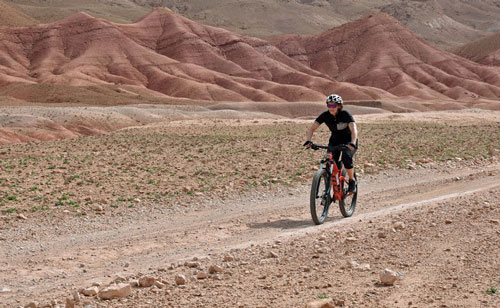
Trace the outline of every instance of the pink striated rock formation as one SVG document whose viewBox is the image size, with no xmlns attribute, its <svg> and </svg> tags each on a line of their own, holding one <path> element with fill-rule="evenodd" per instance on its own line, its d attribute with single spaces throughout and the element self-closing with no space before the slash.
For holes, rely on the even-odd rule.
<svg viewBox="0 0 500 308">
<path fill-rule="evenodd" d="M 409 30 L 395 19 L 383 13 L 378 13 L 317 35 L 305 36 L 291 35 L 274 37 L 271 40 L 279 49 L 292 58 L 339 81 L 348 82 L 364 86 L 376 87 L 385 90 L 398 97 L 409 96 L 426 100 L 433 99 L 447 99 L 472 100 L 479 97 L 496 100 L 500 97 L 500 68 L 479 65 L 456 55 L 439 49 L 427 43 Z"/>
<path fill-rule="evenodd" d="M 201 25 L 189 20 L 166 9 L 157 9 L 133 25 L 124 25 L 94 18 L 84 13 L 80 13 L 55 23 L 34 27 L 3 29 L 0 33 L 0 85 L 18 82 L 65 84 L 77 86 L 86 86 L 100 84 L 123 84 L 141 86 L 170 96 L 213 101 L 290 101 L 323 100 L 325 95 L 336 89 L 341 89 L 350 97 L 362 99 L 374 99 L 390 95 L 382 90 L 335 82 L 332 78 L 288 57 L 268 42 L 260 39 L 243 37 L 222 29 Z"/>
</svg>

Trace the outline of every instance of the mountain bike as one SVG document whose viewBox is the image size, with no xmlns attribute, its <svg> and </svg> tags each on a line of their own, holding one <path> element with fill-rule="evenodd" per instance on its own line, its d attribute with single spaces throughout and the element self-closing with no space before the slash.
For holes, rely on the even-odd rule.
<svg viewBox="0 0 500 308">
<path fill-rule="evenodd" d="M 313 222 L 317 225 L 321 224 L 326 220 L 330 204 L 334 202 L 338 201 L 340 211 L 344 218 L 352 216 L 355 210 L 358 190 L 357 183 L 357 175 L 353 174 L 356 181 L 356 188 L 354 193 L 348 193 L 348 181 L 346 171 L 341 160 L 343 151 L 348 149 L 347 145 L 329 146 L 325 146 L 312 144 L 310 148 L 314 150 L 323 149 L 327 149 L 326 153 L 323 159 L 321 160 L 319 169 L 315 174 L 312 183 L 310 195 L 310 209 Z M 337 163 L 334 162 L 332 152 L 340 151 L 340 156 Z"/>
</svg>

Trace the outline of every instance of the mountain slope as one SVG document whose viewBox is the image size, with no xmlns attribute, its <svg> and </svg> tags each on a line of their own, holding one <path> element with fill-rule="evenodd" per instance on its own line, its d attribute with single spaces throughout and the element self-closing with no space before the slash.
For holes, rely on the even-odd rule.
<svg viewBox="0 0 500 308">
<path fill-rule="evenodd" d="M 373 88 L 365 88 L 350 84 L 340 84 L 326 75 L 319 73 L 288 57 L 266 41 L 258 39 L 239 36 L 225 30 L 197 24 L 165 9 L 157 9 L 133 25 L 117 24 L 80 13 L 58 22 L 37 27 L 8 29 L 0 33 L 0 51 L 0 85 L 14 82 L 64 84 L 75 86 L 107 85 L 122 84 L 144 87 L 170 96 L 212 101 L 300 101 L 321 99 L 334 88 L 341 90 L 349 98 L 374 99 L 390 95 L 384 91 Z"/>
<path fill-rule="evenodd" d="M 458 55 L 471 60 L 477 62 L 481 64 L 488 65 L 500 66 L 500 33 L 495 33 L 497 34 L 490 35 L 482 39 L 477 40 L 470 43 L 457 48 L 452 51 Z"/>
<path fill-rule="evenodd" d="M 395 19 L 386 14 L 379 13 L 325 32 L 311 36 L 280 36 L 270 39 L 278 48 L 291 57 L 337 80 L 383 89 L 397 96 L 410 95 L 424 99 L 436 98 L 471 99 L 482 97 L 497 100 L 500 95 L 500 69 L 496 67 L 486 67 L 434 47 L 410 31 Z"/>
<path fill-rule="evenodd" d="M 47 1 L 31 0 L 4 0 L 10 5 L 14 5 L 26 14 L 45 23 L 53 22 L 83 10 L 92 16 L 122 23 L 134 22 L 153 8 L 166 7 L 188 18 L 201 23 L 224 28 L 233 32 L 248 36 L 261 37 L 283 34 L 315 34 L 357 19 L 374 12 L 386 12 L 397 19 L 427 41 L 441 48 L 448 49 L 459 46 L 500 29 L 500 8 L 496 0 L 480 0 L 476 1 L 460 0 L 428 0 L 424 1 L 396 0 L 285 0 L 166 0 L 105 0 L 95 1 L 73 0 L 51 0 Z"/>
<path fill-rule="evenodd" d="M 38 24 L 37 20 L 25 14 L 13 7 L 7 4 L 0 0 L 0 26 L 26 26 L 31 25 Z"/>
</svg>

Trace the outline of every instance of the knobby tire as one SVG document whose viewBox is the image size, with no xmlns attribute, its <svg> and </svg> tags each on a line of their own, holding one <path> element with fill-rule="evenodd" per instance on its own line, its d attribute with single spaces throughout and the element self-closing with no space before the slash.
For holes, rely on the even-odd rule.
<svg viewBox="0 0 500 308">
<path fill-rule="evenodd" d="M 340 211 L 344 218 L 345 217 L 351 217 L 353 214 L 355 210 L 357 200 L 358 188 L 358 183 L 356 174 L 354 174 L 354 176 L 356 183 L 356 189 L 354 193 L 348 197 L 347 192 L 347 188 L 348 184 L 347 182 L 343 183 L 344 198 L 341 200 L 339 200 L 339 207 Z M 342 168 L 342 174 L 345 178 L 346 172 L 344 168 Z"/>
<path fill-rule="evenodd" d="M 331 198 L 330 193 L 326 193 L 329 189 L 330 185 L 330 181 L 328 178 L 328 174 L 325 169 L 321 168 L 316 173 L 314 176 L 311 188 L 310 199 L 310 209 L 312 220 L 317 225 L 322 224 L 326 220 L 328 213 L 329 206 L 331 202 Z"/>
</svg>

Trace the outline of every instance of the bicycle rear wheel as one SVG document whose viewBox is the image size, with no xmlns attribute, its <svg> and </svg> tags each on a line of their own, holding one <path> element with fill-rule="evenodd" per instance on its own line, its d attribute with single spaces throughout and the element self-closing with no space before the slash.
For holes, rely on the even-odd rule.
<svg viewBox="0 0 500 308">
<path fill-rule="evenodd" d="M 354 193 L 350 195 L 349 196 L 347 192 L 348 188 L 348 183 L 346 182 L 345 181 L 342 185 L 343 193 L 344 197 L 340 200 L 339 201 L 339 206 L 341 214 L 345 217 L 349 217 L 352 216 L 355 210 L 357 200 L 358 188 L 358 183 L 356 174 L 354 174 L 354 176 L 356 183 L 356 188 Z M 346 172 L 344 168 L 343 167 L 342 172 L 345 178 Z"/>
<path fill-rule="evenodd" d="M 331 197 L 329 192 L 330 182 L 327 171 L 321 167 L 314 176 L 311 188 L 310 199 L 310 209 L 311 215 L 313 222 L 317 225 L 322 224 L 326 220 L 330 203 L 331 203 Z"/>
</svg>

